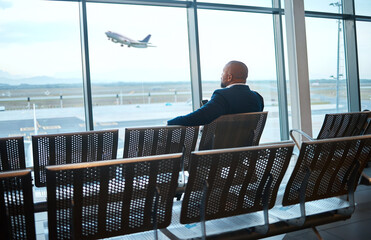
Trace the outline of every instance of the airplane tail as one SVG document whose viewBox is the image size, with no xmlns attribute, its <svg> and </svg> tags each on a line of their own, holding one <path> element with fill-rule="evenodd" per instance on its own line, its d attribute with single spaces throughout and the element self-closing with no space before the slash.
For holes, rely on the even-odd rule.
<svg viewBox="0 0 371 240">
<path fill-rule="evenodd" d="M 143 42 L 148 43 L 151 37 L 151 34 L 150 34 L 147 36 L 142 40 L 139 42 Z"/>
</svg>

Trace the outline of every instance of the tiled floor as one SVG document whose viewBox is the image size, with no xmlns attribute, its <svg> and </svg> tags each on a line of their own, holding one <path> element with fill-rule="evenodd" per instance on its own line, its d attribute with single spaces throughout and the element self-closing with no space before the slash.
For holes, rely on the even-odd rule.
<svg viewBox="0 0 371 240">
<path fill-rule="evenodd" d="M 356 192 L 355 197 L 357 204 L 356 209 L 354 213 L 350 219 L 325 225 L 320 226 L 317 228 L 321 236 L 325 240 L 347 240 L 351 239 L 362 240 L 367 240 L 371 239 L 371 186 L 359 185 Z M 318 239 L 315 234 L 311 229 L 307 229 L 290 233 L 285 235 L 283 239 L 286 240 L 295 240 L 293 239 L 302 240 L 311 240 Z"/>
</svg>

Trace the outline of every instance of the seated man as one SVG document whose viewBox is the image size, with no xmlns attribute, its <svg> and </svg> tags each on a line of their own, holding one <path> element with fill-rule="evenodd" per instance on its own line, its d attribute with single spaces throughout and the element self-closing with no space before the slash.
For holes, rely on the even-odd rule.
<svg viewBox="0 0 371 240">
<path fill-rule="evenodd" d="M 168 125 L 176 125 L 191 126 L 204 125 L 210 123 L 221 115 L 263 111 L 264 106 L 264 102 L 262 97 L 259 93 L 252 91 L 246 83 L 246 81 L 248 74 L 248 68 L 244 63 L 237 61 L 232 61 L 227 63 L 223 70 L 221 78 L 221 89 L 215 90 L 209 102 L 208 102 L 199 109 L 187 115 L 177 117 L 168 121 Z"/>
</svg>

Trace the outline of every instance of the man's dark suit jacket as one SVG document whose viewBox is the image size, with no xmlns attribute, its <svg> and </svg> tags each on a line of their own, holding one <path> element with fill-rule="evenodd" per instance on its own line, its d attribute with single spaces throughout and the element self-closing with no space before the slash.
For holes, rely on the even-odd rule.
<svg viewBox="0 0 371 240">
<path fill-rule="evenodd" d="M 250 90 L 249 85 L 233 85 L 233 86 L 226 88 L 216 90 L 213 94 L 210 101 L 203 106 L 199 109 L 187 115 L 177 117 L 168 121 L 168 125 L 172 125 L 195 126 L 208 124 L 217 118 L 222 115 L 228 114 L 232 114 L 252 112 L 258 112 L 263 111 L 264 106 L 264 102 L 262 96 L 258 93 L 254 91 Z"/>
</svg>

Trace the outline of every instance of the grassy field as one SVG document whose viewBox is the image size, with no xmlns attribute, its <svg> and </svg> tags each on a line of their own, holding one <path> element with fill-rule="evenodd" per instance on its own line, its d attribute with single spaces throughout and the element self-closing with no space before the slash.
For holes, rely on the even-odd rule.
<svg viewBox="0 0 371 240">
<path fill-rule="evenodd" d="M 168 82 L 157 82 L 155 83 L 127 83 L 105 84 L 92 85 L 93 105 L 96 106 L 134 104 L 159 103 L 191 102 L 191 86 L 189 82 L 170 83 Z M 7 110 L 19 110 L 32 108 L 33 104 L 36 104 L 37 108 L 51 108 L 82 107 L 84 106 L 82 85 L 76 84 L 65 85 L 61 84 L 55 85 L 30 85 L 8 86 L 1 86 L 0 91 L 0 105 Z M 336 97 L 336 85 L 334 80 L 313 80 L 311 83 L 311 98 L 312 104 L 328 104 L 335 103 Z M 273 106 L 278 105 L 277 86 L 276 81 L 249 81 L 250 88 L 257 91 L 265 98 L 266 104 Z M 366 80 L 361 83 L 361 96 L 363 105 L 369 106 L 371 99 L 371 80 Z M 214 90 L 219 88 L 219 81 L 207 81 L 202 83 L 203 98 L 209 98 Z M 345 81 L 342 81 L 339 87 L 339 95 L 341 101 L 346 101 L 347 94 Z"/>
</svg>

